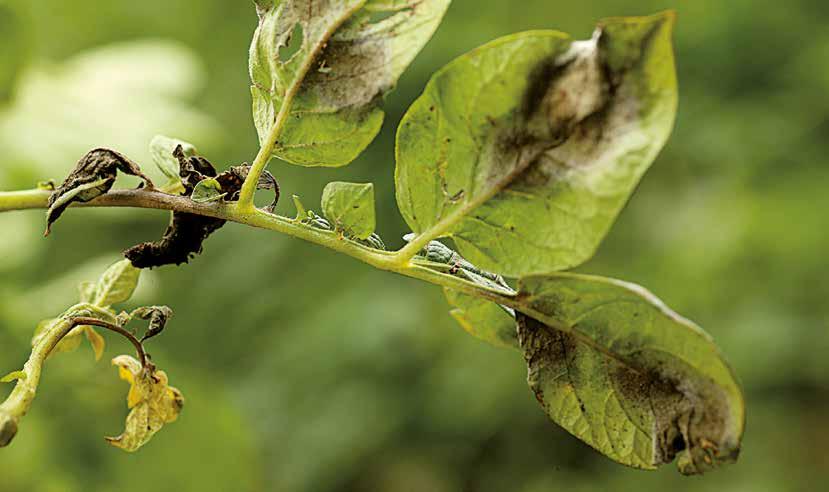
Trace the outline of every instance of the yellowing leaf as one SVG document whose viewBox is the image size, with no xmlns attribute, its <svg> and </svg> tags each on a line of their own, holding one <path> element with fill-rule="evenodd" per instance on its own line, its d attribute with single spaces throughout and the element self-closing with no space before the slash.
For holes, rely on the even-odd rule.
<svg viewBox="0 0 829 492">
<path fill-rule="evenodd" d="M 142 367 L 141 363 L 132 357 L 124 355 L 112 359 L 112 364 L 118 366 L 120 378 L 132 384 L 128 395 L 128 407 L 131 411 L 126 420 L 126 429 L 120 436 L 105 438 L 109 443 L 128 452 L 134 452 L 148 442 L 165 424 L 175 422 L 184 404 L 184 398 L 178 389 L 168 386 L 168 378 L 165 372 L 151 367 Z"/>
<path fill-rule="evenodd" d="M 84 332 L 92 347 L 95 355 L 96 362 L 102 358 L 105 348 L 105 340 L 95 329 L 90 326 L 84 327 Z"/>
</svg>

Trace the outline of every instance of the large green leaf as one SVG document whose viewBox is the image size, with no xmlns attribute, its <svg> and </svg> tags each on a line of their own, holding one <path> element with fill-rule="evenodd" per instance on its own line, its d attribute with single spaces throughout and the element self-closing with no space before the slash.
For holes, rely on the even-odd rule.
<svg viewBox="0 0 829 492">
<path fill-rule="evenodd" d="M 321 204 L 324 215 L 333 225 L 336 230 L 343 231 L 360 239 L 367 239 L 374 231 L 376 226 L 374 188 L 372 183 L 364 184 L 340 182 L 332 182 L 327 185 L 323 192 Z"/>
<path fill-rule="evenodd" d="M 501 38 L 462 56 L 438 72 L 404 118 L 398 131 L 396 180 L 398 205 L 412 230 L 430 237 L 451 236 L 462 255 L 482 268 L 513 276 L 559 270 L 576 266 L 591 257 L 638 182 L 668 138 L 673 125 L 677 99 L 671 36 L 674 19 L 672 12 L 649 17 L 602 20 L 592 40 L 573 42 L 566 35 L 552 31 L 531 31 Z"/>
<path fill-rule="evenodd" d="M 528 383 L 551 419 L 599 451 L 618 462 L 639 468 L 652 469 L 677 457 L 680 471 L 686 474 L 701 473 L 723 463 L 733 462 L 738 455 L 744 426 L 744 406 L 742 393 L 733 373 L 708 335 L 694 324 L 673 312 L 658 299 L 639 286 L 605 278 L 571 274 L 553 274 L 523 278 L 520 282 L 518 298 L 530 315 L 517 314 L 519 340 L 529 367 Z"/>
<path fill-rule="evenodd" d="M 363 151 L 380 129 L 384 113 L 379 107 L 382 96 L 392 88 L 405 69 L 433 34 L 451 0 L 257 0 L 257 9 L 260 19 L 250 50 L 250 73 L 252 81 L 253 113 L 260 140 L 264 144 L 281 109 L 286 105 L 289 116 L 279 136 L 274 155 L 289 162 L 307 166 L 339 166 L 347 164 Z M 377 13 L 388 16 L 374 22 Z"/>
</svg>

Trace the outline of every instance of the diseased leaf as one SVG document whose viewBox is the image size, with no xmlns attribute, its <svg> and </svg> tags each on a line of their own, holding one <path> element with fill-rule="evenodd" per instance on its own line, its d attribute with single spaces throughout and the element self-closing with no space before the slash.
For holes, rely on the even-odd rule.
<svg viewBox="0 0 829 492">
<path fill-rule="evenodd" d="M 661 301 L 639 286 L 605 278 L 564 273 L 523 278 L 520 282 L 518 298 L 532 316 L 518 313 L 518 335 L 529 369 L 528 382 L 545 411 L 558 424 L 613 460 L 636 468 L 653 469 L 678 457 L 677 465 L 683 474 L 697 474 L 737 459 L 744 427 L 744 406 L 742 393 L 733 373 L 708 335 L 694 324 L 668 309 Z"/>
<path fill-rule="evenodd" d="M 364 184 L 340 182 L 330 182 L 324 189 L 322 196 L 322 207 L 324 215 L 334 225 L 337 230 L 343 231 L 365 241 L 374 232 L 376 224 L 375 213 L 374 190 L 373 183 Z"/>
<path fill-rule="evenodd" d="M 173 314 L 172 310 L 166 306 L 151 306 L 147 307 L 142 307 L 135 310 L 131 313 L 132 317 L 150 321 L 149 325 L 146 332 L 140 341 L 143 342 L 161 333 L 164 329 L 168 320 Z"/>
<path fill-rule="evenodd" d="M 579 265 L 591 257 L 634 188 L 667 139 L 674 122 L 677 98 L 671 36 L 674 19 L 673 12 L 642 18 L 617 18 L 601 21 L 592 40 L 575 42 L 565 35 L 554 31 L 532 31 L 500 38 L 457 59 L 436 74 L 403 119 L 397 135 L 396 199 L 407 223 L 415 233 L 451 237 L 464 257 L 483 268 L 514 276 L 566 269 Z"/>
<path fill-rule="evenodd" d="M 214 178 L 208 178 L 200 181 L 195 187 L 191 196 L 192 200 L 197 203 L 207 203 L 221 200 L 227 194 L 222 192 L 222 188 L 218 181 Z"/>
<path fill-rule="evenodd" d="M 161 135 L 157 135 L 150 141 L 150 153 L 154 162 L 158 168 L 168 179 L 168 186 L 173 186 L 181 181 L 179 166 L 179 160 L 173 155 L 177 147 L 181 146 L 181 150 L 184 156 L 189 157 L 195 156 L 197 152 L 196 148 L 191 144 L 177 139 L 168 137 Z"/>
<path fill-rule="evenodd" d="M 0 383 L 8 383 L 16 381 L 20 379 L 24 379 L 27 377 L 25 371 L 19 370 L 10 373 L 0 378 Z"/>
<path fill-rule="evenodd" d="M 79 160 L 74 169 L 59 187 L 50 195 L 48 203 L 46 236 L 49 234 L 51 225 L 55 222 L 72 202 L 88 202 L 108 192 L 114 184 L 118 170 L 126 174 L 140 177 L 148 188 L 153 188 L 153 182 L 142 173 L 139 166 L 125 156 L 113 150 L 99 148 L 89 152 Z"/>
<path fill-rule="evenodd" d="M 493 302 L 461 293 L 445 287 L 444 292 L 449 303 L 455 308 L 449 312 L 466 332 L 496 347 L 507 347 L 518 348 L 517 330 L 515 317 L 507 309 Z"/>
<path fill-rule="evenodd" d="M 113 359 L 112 363 L 119 367 L 119 377 L 131 384 L 127 399 L 128 406 L 131 410 L 126 420 L 126 429 L 119 437 L 106 437 L 107 442 L 128 452 L 134 452 L 147 443 L 165 424 L 175 422 L 183 407 L 184 399 L 179 389 L 168 386 L 168 378 L 165 372 L 151 368 L 143 368 L 138 360 L 126 355 L 122 355 Z"/>
<path fill-rule="evenodd" d="M 137 286 L 140 275 L 140 270 L 132 266 L 128 260 L 121 260 L 109 267 L 102 275 L 97 283 L 94 298 L 92 304 L 101 307 L 109 306 L 127 301 L 132 295 Z"/>
<path fill-rule="evenodd" d="M 273 155 L 292 163 L 307 166 L 340 166 L 350 163 L 374 138 L 382 125 L 383 113 L 379 106 L 382 96 L 393 88 L 402 73 L 433 34 L 451 0 L 371 1 L 359 0 L 274 0 L 256 2 L 259 21 L 250 50 L 250 74 L 252 82 L 253 114 L 260 141 L 264 144 L 283 105 L 287 104 L 288 117 L 277 142 Z M 391 15 L 379 21 L 371 22 L 378 11 Z"/>
</svg>

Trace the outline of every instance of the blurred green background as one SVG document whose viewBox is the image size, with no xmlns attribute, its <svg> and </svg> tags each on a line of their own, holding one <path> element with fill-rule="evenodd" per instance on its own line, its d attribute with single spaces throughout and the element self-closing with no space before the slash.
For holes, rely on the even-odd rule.
<svg viewBox="0 0 829 492">
<path fill-rule="evenodd" d="M 181 420 L 163 430 L 139 454 L 129 455 L 108 447 L 101 437 L 121 432 L 127 388 L 106 361 L 95 364 L 89 347 L 50 360 L 37 400 L 12 447 L 0 451 L 0 492 L 35 491 L 590 491 L 594 490 L 753 491 L 819 490 L 829 479 L 829 233 L 829 96 L 829 12 L 823 0 L 702 0 L 490 1 L 456 0 L 438 33 L 387 99 L 385 130 L 362 158 L 340 170 L 303 169 L 272 162 L 285 198 L 294 192 L 315 205 L 327 180 L 373 181 L 377 184 L 378 228 L 391 247 L 398 247 L 406 228 L 394 205 L 392 136 L 397 123 L 435 70 L 459 54 L 496 37 L 525 29 L 556 28 L 586 38 L 601 16 L 644 14 L 671 7 L 679 11 L 676 45 L 681 93 L 677 130 L 593 261 L 579 270 L 623 278 L 647 286 L 678 311 L 699 322 L 714 336 L 743 381 L 749 409 L 741 462 L 702 477 L 682 478 L 671 465 L 655 473 L 626 469 L 607 460 L 549 422 L 527 388 L 521 355 L 476 341 L 456 326 L 438 288 L 381 272 L 312 245 L 232 224 L 207 241 L 204 254 L 181 268 L 164 267 L 144 275 L 135 303 L 167 303 L 177 312 L 168 330 L 150 345 L 154 358 L 189 399 Z M 0 93 L 0 189 L 25 189 L 46 178 L 62 179 L 80 156 L 97 145 L 118 149 L 140 162 L 148 162 L 147 143 L 156 132 L 190 140 L 220 168 L 252 159 L 258 147 L 250 115 L 246 55 L 256 20 L 251 2 L 215 0 L 118 2 L 91 0 L 0 1 L 0 88 L 15 79 L 14 90 Z M 39 211 L 0 214 L 0 374 L 18 368 L 25 360 L 35 324 L 74 303 L 78 281 L 93 279 L 128 246 L 160 236 L 167 214 L 149 211 L 89 210 L 67 213 L 48 240 L 41 238 L 43 215 Z M 106 359 L 130 349 L 109 337 Z M 290 200 L 282 200 L 279 211 L 292 214 Z"/>
</svg>

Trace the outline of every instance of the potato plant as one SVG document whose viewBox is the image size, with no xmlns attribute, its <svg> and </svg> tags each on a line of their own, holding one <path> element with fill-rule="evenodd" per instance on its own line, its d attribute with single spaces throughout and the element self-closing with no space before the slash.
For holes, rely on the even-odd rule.
<svg viewBox="0 0 829 492">
<path fill-rule="evenodd" d="M 128 313 L 114 308 L 129 299 L 143 269 L 187 263 L 229 221 L 290 235 L 352 257 L 370 266 L 441 286 L 457 323 L 472 336 L 524 356 L 530 389 L 550 419 L 612 460 L 635 468 L 652 469 L 676 459 L 681 474 L 697 474 L 737 460 L 744 428 L 744 400 L 737 379 L 710 337 L 697 325 L 675 313 L 644 288 L 617 279 L 567 272 L 589 260 L 671 133 L 677 108 L 677 87 L 672 46 L 673 13 L 600 20 L 591 39 L 577 40 L 554 30 L 527 31 L 499 38 L 458 58 L 435 73 L 396 131 L 396 203 L 411 231 L 400 250 L 390 250 L 375 229 L 374 186 L 370 183 L 329 182 L 317 213 L 294 194 L 295 217 L 275 214 L 275 204 L 286 192 L 266 167 L 275 158 L 291 165 L 341 167 L 353 161 L 375 139 L 384 119 L 383 98 L 439 26 L 450 0 L 255 0 L 258 21 L 249 55 L 253 117 L 261 146 L 251 165 L 215 166 L 190 143 L 159 135 L 150 143 L 151 155 L 167 181 L 154 183 L 132 159 L 112 149 L 95 149 L 84 155 L 60 185 L 48 181 L 31 190 L 0 192 L 0 211 L 46 208 L 46 232 L 60 233 L 59 216 L 76 207 L 135 207 L 171 211 L 170 223 L 161 238 L 134 246 L 96 281 L 81 285 L 79 303 L 37 327 L 28 363 L 3 379 L 17 384 L 0 409 L 0 446 L 10 445 L 32 403 L 44 364 L 49 356 L 76 348 L 86 336 L 100 359 L 105 348 L 100 329 L 124 336 L 136 347 L 137 359 L 123 354 L 112 360 L 130 386 L 126 431 L 108 442 L 132 452 L 178 416 L 185 399 L 147 354 L 145 342 L 162 332 L 172 311 L 164 306 L 143 307 Z M 118 174 L 137 176 L 142 182 L 136 189 L 114 189 Z M 262 188 L 272 195 L 271 206 L 257 208 L 253 195 Z M 147 322 L 144 331 L 134 328 L 135 319 Z"/>
</svg>

